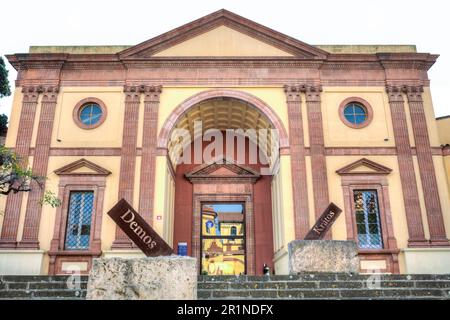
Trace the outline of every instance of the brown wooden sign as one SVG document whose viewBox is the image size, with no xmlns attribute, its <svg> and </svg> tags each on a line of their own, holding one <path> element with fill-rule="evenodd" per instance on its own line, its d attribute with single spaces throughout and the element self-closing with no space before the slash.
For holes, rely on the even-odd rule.
<svg viewBox="0 0 450 320">
<path fill-rule="evenodd" d="M 328 207 L 324 211 L 315 224 L 305 237 L 304 240 L 319 240 L 323 238 L 334 222 L 339 215 L 343 211 L 333 203 L 330 203 Z"/>
<path fill-rule="evenodd" d="M 127 235 L 144 253 L 147 256 L 153 256 L 170 255 L 174 252 L 172 249 L 136 211 L 130 206 L 126 200 L 122 199 L 107 213 L 115 222 Z"/>
</svg>

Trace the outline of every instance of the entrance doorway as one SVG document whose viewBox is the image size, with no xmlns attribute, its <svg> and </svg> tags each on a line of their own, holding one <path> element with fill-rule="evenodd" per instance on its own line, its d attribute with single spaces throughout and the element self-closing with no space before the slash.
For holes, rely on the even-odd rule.
<svg viewBox="0 0 450 320">
<path fill-rule="evenodd" d="M 206 275 L 238 275 L 246 273 L 246 249 L 245 211 L 245 207 L 244 203 L 201 203 L 201 234 L 200 238 L 201 246 L 201 274 Z"/>
</svg>

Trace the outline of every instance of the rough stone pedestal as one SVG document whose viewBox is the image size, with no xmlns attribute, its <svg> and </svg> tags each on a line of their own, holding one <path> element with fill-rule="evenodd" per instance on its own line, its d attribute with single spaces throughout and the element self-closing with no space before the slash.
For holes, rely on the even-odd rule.
<svg viewBox="0 0 450 320">
<path fill-rule="evenodd" d="M 87 291 L 87 299 L 96 300 L 197 300 L 197 276 L 196 259 L 189 257 L 173 256 L 150 257 L 129 259 L 115 258 L 104 258 L 94 259 L 92 268 L 89 277 Z"/>
<path fill-rule="evenodd" d="M 359 269 L 359 262 L 357 244 L 353 241 L 316 240 L 294 240 L 288 244 L 289 260 L 289 270 L 290 274 L 313 272 L 335 272 L 358 273 Z"/>
</svg>

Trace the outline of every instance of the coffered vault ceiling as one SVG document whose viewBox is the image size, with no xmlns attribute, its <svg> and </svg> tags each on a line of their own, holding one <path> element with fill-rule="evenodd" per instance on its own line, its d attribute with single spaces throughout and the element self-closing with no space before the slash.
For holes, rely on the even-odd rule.
<svg viewBox="0 0 450 320">
<path fill-rule="evenodd" d="M 215 98 L 201 102 L 190 109 L 181 116 L 174 128 L 183 129 L 190 133 L 191 141 L 199 137 L 199 132 L 194 138 L 194 122 L 201 121 L 202 125 L 202 133 L 210 129 L 216 129 L 222 131 L 229 129 L 243 129 L 244 131 L 248 129 L 255 129 L 256 133 L 261 129 L 272 129 L 273 127 L 266 116 L 252 106 L 246 103 L 236 99 L 223 97 L 225 98 Z M 169 146 L 170 159 L 174 160 L 178 158 L 173 154 L 174 145 L 181 142 L 181 138 L 170 141 Z M 270 134 L 268 137 L 268 146 L 270 151 L 271 143 Z M 249 137 L 251 141 L 256 142 L 256 137 Z"/>
</svg>

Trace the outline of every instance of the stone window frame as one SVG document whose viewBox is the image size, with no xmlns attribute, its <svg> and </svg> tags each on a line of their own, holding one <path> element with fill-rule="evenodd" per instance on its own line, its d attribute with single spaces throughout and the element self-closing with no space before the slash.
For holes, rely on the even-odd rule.
<svg viewBox="0 0 450 320">
<path fill-rule="evenodd" d="M 53 236 L 48 254 L 50 258 L 49 269 L 49 274 L 63 274 L 62 267 L 62 262 L 87 262 L 88 266 L 87 273 L 91 266 L 93 257 L 98 257 L 102 254 L 101 247 L 101 237 L 103 213 L 103 206 L 105 194 L 106 182 L 106 177 L 110 172 L 84 159 L 81 159 L 54 172 L 59 176 L 58 197 L 62 202 L 56 211 Z M 91 224 L 89 249 L 85 250 L 65 250 L 65 243 L 70 196 L 71 191 L 90 191 L 94 192 L 93 210 Z M 83 166 L 87 166 L 97 172 L 87 173 L 71 172 L 71 170 L 77 169 Z"/>
<path fill-rule="evenodd" d="M 373 110 L 369 102 L 359 97 L 349 97 L 342 101 L 340 105 L 338 110 L 339 116 L 342 122 L 347 126 L 354 129 L 360 129 L 366 127 L 371 124 L 371 123 L 373 119 Z M 358 124 L 353 123 L 347 120 L 344 114 L 344 111 L 347 106 L 352 103 L 356 103 L 362 106 L 363 108 L 366 112 L 366 120 Z"/>
<path fill-rule="evenodd" d="M 379 211 L 383 249 L 358 249 L 360 260 L 386 260 L 386 269 L 379 271 L 386 272 L 399 273 L 398 255 L 399 251 L 394 233 L 389 195 L 389 186 L 387 176 L 392 170 L 386 167 L 379 165 L 372 161 L 365 159 L 361 159 L 335 172 L 341 176 L 341 182 L 344 200 L 344 207 L 347 237 L 347 240 L 353 240 L 358 244 L 356 219 L 354 201 L 354 191 L 361 190 L 376 190 L 378 199 Z M 352 171 L 353 169 L 362 164 L 372 167 L 373 171 Z M 368 270 L 360 270 L 364 272 Z"/>
<path fill-rule="evenodd" d="M 72 116 L 74 121 L 77 126 L 83 129 L 89 130 L 94 129 L 98 127 L 103 124 L 106 119 L 107 115 L 107 108 L 105 103 L 101 100 L 97 98 L 93 97 L 89 97 L 79 101 L 75 106 L 73 110 Z M 102 115 L 97 123 L 91 125 L 87 125 L 81 122 L 80 117 L 80 113 L 84 106 L 88 105 L 89 104 L 96 104 L 100 107 L 102 111 Z"/>
</svg>

